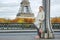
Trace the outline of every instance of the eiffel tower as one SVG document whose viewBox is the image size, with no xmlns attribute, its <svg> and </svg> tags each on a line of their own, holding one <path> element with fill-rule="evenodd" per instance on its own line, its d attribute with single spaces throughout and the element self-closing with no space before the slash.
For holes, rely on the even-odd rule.
<svg viewBox="0 0 60 40">
<path fill-rule="evenodd" d="M 34 15 L 31 10 L 30 5 L 30 4 L 29 0 L 21 0 L 23 1 L 19 4 L 21 4 L 19 11 L 17 15 L 18 18 L 33 18 L 34 16 Z"/>
</svg>

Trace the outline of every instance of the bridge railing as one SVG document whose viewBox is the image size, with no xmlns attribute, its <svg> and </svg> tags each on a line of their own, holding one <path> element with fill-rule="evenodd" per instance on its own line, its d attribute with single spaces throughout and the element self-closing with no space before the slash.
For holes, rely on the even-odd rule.
<svg viewBox="0 0 60 40">
<path fill-rule="evenodd" d="M 36 29 L 34 24 L 32 23 L 0 23 L 0 29 L 23 29 L 27 28 L 28 29 Z M 55 29 L 60 29 L 60 23 L 52 23 L 52 28 Z"/>
<path fill-rule="evenodd" d="M 55 29 L 60 29 L 60 23 L 52 23 L 52 28 Z"/>
<path fill-rule="evenodd" d="M 27 28 L 31 29 L 35 29 L 34 25 L 35 26 L 33 23 L 0 23 L 0 29 L 23 29 Z"/>
</svg>

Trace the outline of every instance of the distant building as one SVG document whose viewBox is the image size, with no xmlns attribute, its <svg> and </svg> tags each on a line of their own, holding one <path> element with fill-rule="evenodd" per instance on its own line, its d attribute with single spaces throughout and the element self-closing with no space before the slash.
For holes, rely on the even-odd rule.
<svg viewBox="0 0 60 40">
<path fill-rule="evenodd" d="M 30 3 L 29 0 L 22 0 L 21 4 L 20 2 L 21 5 L 17 15 L 16 18 L 20 20 L 18 20 L 19 24 L 20 22 L 23 23 L 21 22 L 26 23 L 33 23 L 35 19 L 34 14 L 34 12 L 33 14 L 30 7 Z"/>
<path fill-rule="evenodd" d="M 31 10 L 30 5 L 30 4 L 29 0 L 22 0 L 21 4 L 20 2 L 21 6 L 17 15 L 17 18 L 33 18 L 34 16 L 34 15 Z"/>
</svg>

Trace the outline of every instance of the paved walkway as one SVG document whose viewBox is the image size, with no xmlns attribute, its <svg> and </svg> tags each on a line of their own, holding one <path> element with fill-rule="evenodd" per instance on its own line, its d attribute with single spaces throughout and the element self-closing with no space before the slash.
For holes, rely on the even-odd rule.
<svg viewBox="0 0 60 40">
<path fill-rule="evenodd" d="M 38 40 L 34 38 L 36 37 L 35 36 L 38 34 L 35 32 L 27 33 L 29 32 L 25 33 L 0 33 L 0 40 Z M 60 32 L 56 33 L 54 33 L 55 35 L 55 39 L 40 39 L 43 40 L 60 40 Z"/>
</svg>

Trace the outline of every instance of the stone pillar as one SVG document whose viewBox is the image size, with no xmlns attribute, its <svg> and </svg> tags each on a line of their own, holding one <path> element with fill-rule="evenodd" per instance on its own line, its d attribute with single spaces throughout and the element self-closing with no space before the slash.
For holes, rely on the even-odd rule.
<svg viewBox="0 0 60 40">
<path fill-rule="evenodd" d="M 48 29 L 48 38 L 54 38 L 53 32 L 50 21 L 50 0 L 43 0 L 42 3 L 43 1 L 43 5 L 45 14 L 45 18 L 44 25 L 45 29 Z"/>
</svg>

